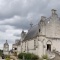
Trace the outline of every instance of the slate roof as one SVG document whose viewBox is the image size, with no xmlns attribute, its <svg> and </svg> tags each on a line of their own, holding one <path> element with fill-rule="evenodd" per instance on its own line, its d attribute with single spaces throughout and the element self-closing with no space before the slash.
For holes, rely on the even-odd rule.
<svg viewBox="0 0 60 60">
<path fill-rule="evenodd" d="M 38 34 L 38 24 L 33 26 L 28 30 L 28 32 L 24 40 L 27 40 L 35 38 Z"/>
</svg>

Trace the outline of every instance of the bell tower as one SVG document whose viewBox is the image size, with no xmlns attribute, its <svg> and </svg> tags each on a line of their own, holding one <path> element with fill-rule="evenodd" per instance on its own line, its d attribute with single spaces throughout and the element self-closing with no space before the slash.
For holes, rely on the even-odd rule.
<svg viewBox="0 0 60 60">
<path fill-rule="evenodd" d="M 3 53 L 5 55 L 9 55 L 9 45 L 7 41 L 7 39 L 5 43 L 4 42 Z"/>
</svg>

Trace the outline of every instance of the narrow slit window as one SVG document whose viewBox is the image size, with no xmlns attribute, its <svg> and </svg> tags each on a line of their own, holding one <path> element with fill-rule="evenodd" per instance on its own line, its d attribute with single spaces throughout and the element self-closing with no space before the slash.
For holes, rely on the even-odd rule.
<svg viewBox="0 0 60 60">
<path fill-rule="evenodd" d="M 36 49 L 36 40 L 34 40 L 34 49 Z"/>
<path fill-rule="evenodd" d="M 26 50 L 26 41 L 25 43 L 25 52 Z"/>
<path fill-rule="evenodd" d="M 40 28 L 39 31 L 40 33 Z"/>
</svg>

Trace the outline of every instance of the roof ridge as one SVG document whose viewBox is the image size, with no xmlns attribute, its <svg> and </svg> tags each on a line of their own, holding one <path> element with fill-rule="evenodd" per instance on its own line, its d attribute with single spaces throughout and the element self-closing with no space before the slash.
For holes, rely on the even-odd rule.
<svg viewBox="0 0 60 60">
<path fill-rule="evenodd" d="M 36 24 L 32 26 L 28 31 L 28 32 L 37 25 L 39 24 Z"/>
</svg>

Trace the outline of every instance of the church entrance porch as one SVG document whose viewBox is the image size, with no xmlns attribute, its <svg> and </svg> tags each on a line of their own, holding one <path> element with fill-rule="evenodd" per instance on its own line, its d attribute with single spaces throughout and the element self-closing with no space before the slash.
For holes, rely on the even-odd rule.
<svg viewBox="0 0 60 60">
<path fill-rule="evenodd" d="M 51 51 L 51 49 L 52 45 L 51 47 L 52 43 L 50 40 L 48 40 L 46 46 L 47 44 L 47 49 L 46 47 L 47 51 Z"/>
<path fill-rule="evenodd" d="M 51 44 L 47 44 L 47 51 L 51 51 Z"/>
<path fill-rule="evenodd" d="M 51 50 L 51 46 L 52 48 L 51 44 L 47 44 L 47 51 L 46 52 L 48 56 L 48 58 L 52 59 L 56 56 L 55 55 Z"/>
</svg>

